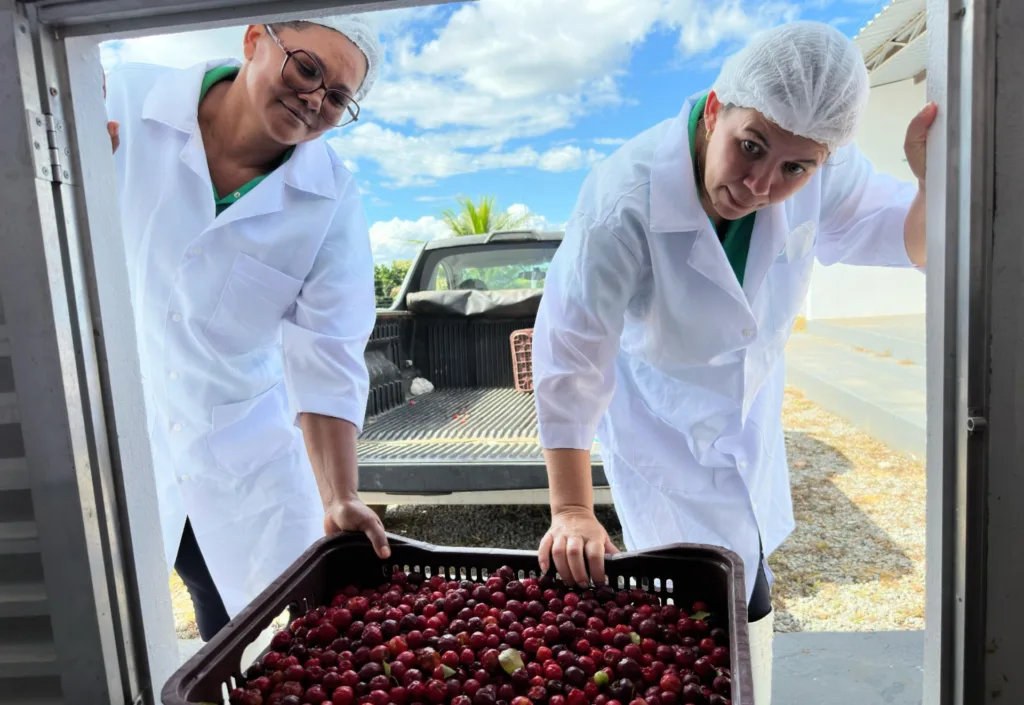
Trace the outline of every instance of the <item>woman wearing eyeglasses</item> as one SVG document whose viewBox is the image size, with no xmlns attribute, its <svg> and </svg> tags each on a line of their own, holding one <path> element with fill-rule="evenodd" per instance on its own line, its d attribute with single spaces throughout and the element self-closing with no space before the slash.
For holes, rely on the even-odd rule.
<svg viewBox="0 0 1024 705">
<path fill-rule="evenodd" d="M 356 437 L 363 421 L 369 385 L 363 351 L 375 320 L 373 269 L 367 225 L 355 179 L 321 137 L 358 117 L 358 103 L 376 79 L 380 52 L 375 33 L 363 20 L 349 17 L 248 27 L 243 38 L 245 62 L 213 61 L 182 70 L 142 65 L 122 65 L 106 78 L 107 102 L 138 337 L 166 557 L 175 566 L 193 598 L 200 635 L 206 642 L 319 537 L 345 529 L 366 532 L 381 558 L 389 554 L 382 523 L 357 495 Z"/>
</svg>

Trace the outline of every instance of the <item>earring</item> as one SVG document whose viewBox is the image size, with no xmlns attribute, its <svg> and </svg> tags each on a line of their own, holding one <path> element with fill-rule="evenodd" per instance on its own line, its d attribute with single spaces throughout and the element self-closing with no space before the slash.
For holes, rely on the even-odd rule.
<svg viewBox="0 0 1024 705">
<path fill-rule="evenodd" d="M 707 142 L 710 142 L 711 136 L 711 131 L 709 128 L 705 127 L 705 137 Z"/>
</svg>

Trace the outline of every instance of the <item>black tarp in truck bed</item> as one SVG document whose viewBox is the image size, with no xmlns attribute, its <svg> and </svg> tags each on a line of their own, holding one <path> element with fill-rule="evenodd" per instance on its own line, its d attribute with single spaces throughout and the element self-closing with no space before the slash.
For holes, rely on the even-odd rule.
<svg viewBox="0 0 1024 705">
<path fill-rule="evenodd" d="M 360 490 L 411 494 L 510 489 L 538 489 L 547 487 L 547 478 L 538 438 L 533 396 L 508 388 L 480 388 L 476 389 L 442 389 L 423 395 L 368 421 L 358 443 L 359 466 L 373 469 L 373 473 L 361 474 Z M 594 453 L 595 483 L 606 485 L 598 456 Z"/>
</svg>

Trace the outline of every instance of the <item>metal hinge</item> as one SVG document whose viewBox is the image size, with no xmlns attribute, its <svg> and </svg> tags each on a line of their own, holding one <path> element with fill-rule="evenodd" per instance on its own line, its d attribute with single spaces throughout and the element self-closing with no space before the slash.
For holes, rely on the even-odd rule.
<svg viewBox="0 0 1024 705">
<path fill-rule="evenodd" d="M 57 184 L 72 184 L 71 152 L 64 123 L 53 116 L 28 110 L 28 116 L 36 173 L 36 177 Z"/>
<path fill-rule="evenodd" d="M 976 409 L 968 409 L 968 414 L 966 420 L 966 429 L 969 435 L 972 435 L 983 432 L 987 426 L 987 419 L 981 415 L 980 410 Z"/>
</svg>

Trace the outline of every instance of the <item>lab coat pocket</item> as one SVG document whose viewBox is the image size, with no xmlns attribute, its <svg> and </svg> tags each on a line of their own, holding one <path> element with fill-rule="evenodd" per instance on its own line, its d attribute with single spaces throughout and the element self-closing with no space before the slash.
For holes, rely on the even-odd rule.
<svg viewBox="0 0 1024 705">
<path fill-rule="evenodd" d="M 769 269 L 768 278 L 771 298 L 770 305 L 775 334 L 788 333 L 801 309 L 807 296 L 814 262 L 813 251 L 816 227 L 813 222 L 808 221 L 800 225 L 787 235 L 784 248 Z"/>
<path fill-rule="evenodd" d="M 227 354 L 244 354 L 272 344 L 276 342 L 282 318 L 295 301 L 301 289 L 303 282 L 279 271 L 244 253 L 238 253 L 218 303 L 205 329 L 208 340 L 218 350 Z"/>
<path fill-rule="evenodd" d="M 649 406 L 646 400 L 638 399 L 634 406 L 633 422 L 632 453 L 636 473 L 651 486 L 661 489 L 673 490 L 686 494 L 700 494 L 713 485 L 715 468 L 702 466 L 694 458 L 694 438 L 691 427 L 690 432 L 684 432 L 670 424 Z M 700 403 L 683 398 L 678 401 L 680 406 L 689 406 L 688 402 Z"/>
<path fill-rule="evenodd" d="M 782 255 L 786 262 L 791 263 L 803 260 L 811 253 L 815 240 L 816 227 L 814 221 L 806 221 L 789 232 L 786 237 L 785 248 Z"/>
<path fill-rule="evenodd" d="M 213 407 L 212 430 L 207 438 L 208 446 L 217 463 L 218 467 L 238 477 L 244 477 L 293 451 L 300 437 L 291 422 L 286 389 L 282 381 L 251 400 Z"/>
</svg>

